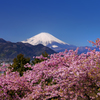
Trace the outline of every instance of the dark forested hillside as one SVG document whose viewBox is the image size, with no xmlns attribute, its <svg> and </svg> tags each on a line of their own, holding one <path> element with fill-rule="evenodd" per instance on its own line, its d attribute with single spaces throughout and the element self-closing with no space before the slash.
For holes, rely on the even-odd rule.
<svg viewBox="0 0 100 100">
<path fill-rule="evenodd" d="M 25 57 L 29 57 L 32 58 L 34 56 L 40 55 L 44 52 L 46 51 L 49 55 L 50 54 L 54 53 L 56 52 L 51 49 L 45 46 L 44 46 L 41 44 L 34 46 L 29 44 L 21 43 L 22 42 L 13 43 L 8 41 L 4 41 L 6 40 L 0 38 L 0 59 L 6 59 L 4 58 L 8 59 L 12 59 L 18 55 L 20 53 L 24 54 Z"/>
</svg>

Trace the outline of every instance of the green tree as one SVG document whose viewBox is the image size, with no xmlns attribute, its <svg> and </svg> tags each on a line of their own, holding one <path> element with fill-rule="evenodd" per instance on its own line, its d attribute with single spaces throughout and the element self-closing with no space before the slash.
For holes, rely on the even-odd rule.
<svg viewBox="0 0 100 100">
<path fill-rule="evenodd" d="M 27 63 L 30 63 L 30 58 L 25 58 L 23 54 L 19 54 L 16 56 L 18 57 L 13 59 L 13 64 L 8 68 L 13 68 L 12 71 L 15 72 L 15 71 L 19 72 L 20 76 L 24 75 L 23 74 L 23 72 L 27 71 L 25 70 L 30 70 L 32 69 L 28 67 L 26 68 L 23 66 Z"/>
<path fill-rule="evenodd" d="M 48 53 L 46 51 L 43 53 L 42 54 L 43 57 L 48 57 Z"/>
<path fill-rule="evenodd" d="M 43 58 L 40 59 L 36 58 L 31 62 L 35 65 L 37 63 L 39 63 L 47 59 L 41 59 Z M 49 54 L 45 51 L 46 52 L 42 53 L 42 56 L 45 57 L 49 58 L 48 55 Z"/>
</svg>

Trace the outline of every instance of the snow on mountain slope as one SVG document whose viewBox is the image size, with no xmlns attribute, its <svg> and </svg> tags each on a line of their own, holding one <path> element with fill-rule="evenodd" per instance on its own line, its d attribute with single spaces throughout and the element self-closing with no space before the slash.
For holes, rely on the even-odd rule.
<svg viewBox="0 0 100 100">
<path fill-rule="evenodd" d="M 45 32 L 43 32 L 41 33 L 36 35 L 24 41 L 20 41 L 23 43 L 28 43 L 32 45 L 36 45 L 41 44 L 48 47 L 57 52 L 61 52 L 66 50 L 64 49 L 69 49 L 67 50 L 71 49 L 75 50 L 76 48 L 76 46 L 71 45 L 62 41 L 50 34 Z"/>
<path fill-rule="evenodd" d="M 43 32 L 41 33 L 36 35 L 24 41 L 20 41 L 23 43 L 28 43 L 32 45 L 36 45 L 41 44 L 48 47 L 57 52 L 62 52 L 66 50 L 64 49 L 70 50 L 74 50 L 78 47 L 74 45 L 71 45 L 62 41 L 50 34 L 45 32 Z M 84 48 L 86 47 L 79 47 L 78 53 L 81 54 L 81 53 L 85 53 L 88 51 Z"/>
<path fill-rule="evenodd" d="M 56 42 L 60 44 L 70 45 L 58 39 L 52 35 L 48 33 L 44 32 L 41 33 L 36 35 L 30 38 L 25 41 L 21 41 L 24 43 L 28 43 L 33 45 L 42 44 L 45 46 L 49 45 L 47 44 L 53 44 L 51 43 Z"/>
</svg>

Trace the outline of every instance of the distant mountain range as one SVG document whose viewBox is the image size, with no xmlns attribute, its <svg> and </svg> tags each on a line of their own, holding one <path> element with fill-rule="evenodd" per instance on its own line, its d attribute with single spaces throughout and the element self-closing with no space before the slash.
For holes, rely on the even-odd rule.
<svg viewBox="0 0 100 100">
<path fill-rule="evenodd" d="M 24 54 L 25 57 L 29 57 L 32 58 L 34 56 L 38 56 L 45 52 L 45 51 L 49 54 L 57 53 L 51 49 L 47 47 L 42 45 L 43 44 L 39 44 L 34 46 L 30 44 L 26 43 L 19 42 L 15 43 L 10 42 L 5 40 L 1 38 L 0 39 L 0 59 L 6 59 L 4 58 L 8 59 L 6 58 L 12 59 L 16 57 L 17 55 L 21 53 Z"/>
<path fill-rule="evenodd" d="M 9 41 L 3 40 L 5 39 L 0 38 L 0 59 L 6 59 L 4 58 L 12 59 L 14 58 L 20 53 L 24 54 L 25 57 L 29 57 L 32 58 L 34 56 L 38 56 L 42 54 L 42 53 L 46 51 L 49 54 L 57 53 L 58 52 L 62 52 L 66 50 L 64 49 L 71 50 L 69 49 L 74 50 L 78 47 L 74 45 L 71 45 L 62 41 L 58 39 L 52 35 L 48 33 L 43 32 L 41 33 L 36 35 L 24 41 L 18 42 L 17 43 L 13 43 Z M 86 48 L 87 47 L 91 49 L 92 50 L 94 49 L 99 50 L 98 48 L 94 47 L 85 46 L 81 46 L 81 48 L 80 46 L 78 52 L 79 54 L 83 53 L 87 53 L 88 50 L 84 48 Z"/>
<path fill-rule="evenodd" d="M 52 49 L 57 52 L 64 51 L 66 49 L 70 50 L 68 49 L 74 49 L 74 51 L 77 47 L 73 45 L 71 45 L 60 40 L 52 35 L 48 33 L 43 32 L 41 33 L 36 35 L 24 41 L 20 41 L 23 43 L 28 43 L 32 45 L 43 44 L 43 45 L 48 47 Z"/>
<path fill-rule="evenodd" d="M 50 34 L 45 32 L 43 32 L 41 33 L 36 35 L 24 41 L 20 41 L 23 43 L 28 43 L 32 45 L 43 44 L 43 45 L 48 47 L 57 52 L 62 52 L 66 50 L 64 49 L 70 50 L 70 49 L 74 50 L 78 47 L 74 45 L 71 45 L 62 41 Z M 95 47 L 86 46 L 83 46 L 79 47 L 78 53 L 80 54 L 83 53 L 87 53 L 88 50 L 85 48 L 87 47 L 91 49 L 92 51 L 94 49 L 99 50 L 99 49 Z"/>
</svg>

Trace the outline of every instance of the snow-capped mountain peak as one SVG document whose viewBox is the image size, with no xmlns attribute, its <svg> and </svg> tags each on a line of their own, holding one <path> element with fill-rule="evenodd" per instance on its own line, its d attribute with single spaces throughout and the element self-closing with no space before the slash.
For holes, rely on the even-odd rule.
<svg viewBox="0 0 100 100">
<path fill-rule="evenodd" d="M 55 42 L 59 43 L 60 44 L 65 44 L 70 45 L 58 39 L 52 35 L 48 33 L 44 32 L 41 33 L 36 35 L 30 38 L 25 41 L 21 41 L 24 43 L 28 43 L 33 45 L 42 44 L 45 46 L 47 46 L 47 45 L 52 43 Z"/>
</svg>

